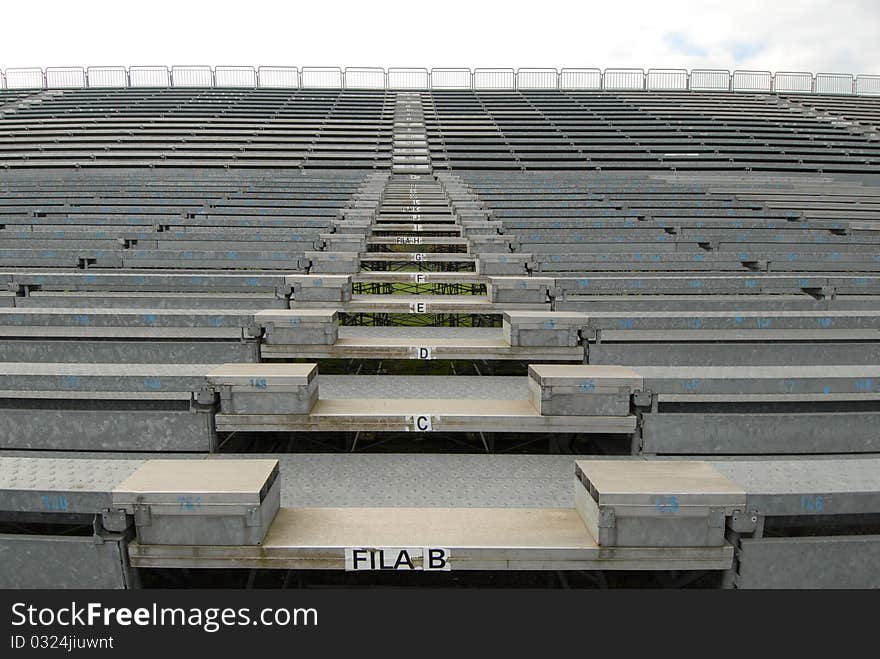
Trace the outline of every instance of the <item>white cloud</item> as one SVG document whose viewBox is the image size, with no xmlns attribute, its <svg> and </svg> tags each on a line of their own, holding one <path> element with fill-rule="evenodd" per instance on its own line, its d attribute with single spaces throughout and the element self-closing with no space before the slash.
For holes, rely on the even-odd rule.
<svg viewBox="0 0 880 659">
<path fill-rule="evenodd" d="M 6 3 L 0 10 L 0 67 L 120 64 L 255 64 L 369 66 L 656 67 L 792 70 L 880 73 L 880 3 L 870 0 L 757 1 L 753 0 L 688 2 L 681 0 L 599 3 L 546 0 L 538 4 L 521 2 L 482 4 L 458 0 L 369 2 L 277 3 L 261 1 L 172 2 L 167 0 L 123 3 L 99 0 L 73 3 Z"/>
</svg>

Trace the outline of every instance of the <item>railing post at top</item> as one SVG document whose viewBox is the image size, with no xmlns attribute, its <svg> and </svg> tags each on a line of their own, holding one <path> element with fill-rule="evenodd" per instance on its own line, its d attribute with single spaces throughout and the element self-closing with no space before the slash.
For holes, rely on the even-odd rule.
<svg viewBox="0 0 880 659">
<path fill-rule="evenodd" d="M 819 94 L 876 95 L 878 91 L 878 76 L 862 75 L 862 85 L 859 76 L 843 74 L 816 74 L 808 72 L 757 72 L 743 71 L 747 79 L 752 80 L 746 74 L 761 74 L 761 81 L 769 79 L 769 90 L 764 89 L 766 83 L 762 83 L 753 93 L 779 93 L 792 92 L 808 94 Z M 39 74 L 39 89 L 49 89 L 49 70 L 53 75 L 53 83 L 61 87 L 77 86 L 70 81 L 67 67 L 31 67 L 23 69 L 14 69 L 13 87 L 34 85 Z M 683 88 L 693 92 L 695 81 L 700 81 L 699 89 L 707 88 L 716 91 L 737 91 L 734 72 L 727 72 L 727 84 L 721 88 L 720 81 L 722 71 L 698 69 L 699 77 L 695 78 L 693 70 L 678 70 L 674 89 L 682 89 L 681 80 L 685 81 Z M 641 84 L 635 85 L 635 69 L 612 69 L 611 88 L 651 90 L 664 88 L 663 70 L 658 70 L 659 88 L 652 83 L 651 70 L 641 70 Z M 123 70 L 122 87 L 132 88 L 133 79 L 130 67 L 95 67 L 100 70 L 91 74 L 85 66 L 80 79 L 85 88 L 90 88 L 93 82 L 103 86 L 106 75 L 118 84 L 118 70 Z M 567 69 L 555 70 L 555 78 L 550 78 L 549 69 L 526 69 L 535 88 L 561 90 L 567 79 L 564 74 Z M 218 87 L 218 81 L 222 79 L 224 87 L 230 74 L 227 70 L 247 67 L 220 67 L 223 75 L 218 79 L 217 68 L 208 66 L 208 75 L 200 74 L 198 86 Z M 468 82 L 455 88 L 478 91 L 476 86 L 477 74 L 475 69 L 456 69 L 461 80 L 467 70 Z M 589 88 L 608 91 L 608 78 L 606 69 L 597 69 L 598 86 Z M 383 88 L 390 90 L 395 79 L 392 70 L 382 67 Z M 170 87 L 175 87 L 174 67 L 166 67 L 163 82 Z M 7 70 L 0 69 L 0 89 L 9 89 L 9 79 Z M 427 74 L 424 90 L 435 90 L 432 68 Z M 503 89 L 494 85 L 493 71 L 501 75 L 502 70 L 486 69 L 491 80 L 486 89 Z M 150 83 L 148 72 L 139 71 L 144 68 L 158 74 L 162 67 L 136 67 L 139 76 L 142 72 Z M 513 72 L 513 89 L 520 90 L 520 70 Z M 252 76 L 254 88 L 261 87 L 260 73 L 258 69 Z M 181 78 L 185 83 L 192 71 L 183 71 Z M 378 67 L 368 69 L 374 73 L 373 78 L 378 81 Z M 843 78 L 849 78 L 849 88 L 845 87 Z M 583 72 L 588 70 L 568 69 L 568 71 Z M 154 83 L 137 86 L 153 87 Z M 298 71 L 297 86 L 301 85 Z M 104 70 L 112 68 L 112 75 Z"/>
</svg>

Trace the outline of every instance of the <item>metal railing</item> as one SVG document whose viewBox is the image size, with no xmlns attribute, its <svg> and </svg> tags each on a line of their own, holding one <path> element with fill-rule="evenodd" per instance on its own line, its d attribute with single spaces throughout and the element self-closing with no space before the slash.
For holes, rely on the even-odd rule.
<svg viewBox="0 0 880 659">
<path fill-rule="evenodd" d="M 645 77 L 646 89 L 654 91 L 664 91 L 687 90 L 689 85 L 689 78 L 687 70 L 681 69 L 653 69 L 648 71 Z"/>
<path fill-rule="evenodd" d="M 471 69 L 459 68 L 457 69 L 432 69 L 430 75 L 430 88 L 439 90 L 446 89 L 472 89 L 472 73 Z"/>
<path fill-rule="evenodd" d="M 880 96 L 880 75 L 794 72 L 698 69 L 690 71 L 679 69 L 566 68 L 560 70 L 547 68 L 434 68 L 394 67 L 387 69 L 372 67 L 341 67 L 227 66 L 180 66 L 96 66 L 88 67 L 10 68 L 0 72 L 0 89 L 141 88 L 279 88 L 411 90 L 483 90 L 506 91 L 526 90 L 617 91 L 679 91 L 830 94 Z"/>
<path fill-rule="evenodd" d="M 601 90 L 603 81 L 602 76 L 602 71 L 599 69 L 564 69 L 559 73 L 558 84 L 559 88 L 565 90 Z"/>
</svg>

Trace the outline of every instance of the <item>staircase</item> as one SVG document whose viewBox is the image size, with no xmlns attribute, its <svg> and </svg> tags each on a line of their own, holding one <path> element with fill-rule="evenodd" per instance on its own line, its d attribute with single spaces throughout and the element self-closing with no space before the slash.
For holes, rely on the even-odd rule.
<svg viewBox="0 0 880 659">
<path fill-rule="evenodd" d="M 357 323 L 419 325 L 496 324 L 500 317 L 486 295 L 487 275 L 526 275 L 528 255 L 514 254 L 508 237 L 501 234 L 501 223 L 492 219 L 479 198 L 456 176 L 449 173 L 433 174 L 420 93 L 399 92 L 396 97 L 393 142 L 393 163 L 390 174 L 374 174 L 362 185 L 344 212 L 333 233 L 322 235 L 324 249 L 307 255 L 311 260 L 310 274 L 351 275 L 354 296 L 344 311 L 359 315 Z M 463 320 L 461 315 L 498 314 L 496 320 Z M 390 318 L 397 313 L 405 317 Z"/>
</svg>

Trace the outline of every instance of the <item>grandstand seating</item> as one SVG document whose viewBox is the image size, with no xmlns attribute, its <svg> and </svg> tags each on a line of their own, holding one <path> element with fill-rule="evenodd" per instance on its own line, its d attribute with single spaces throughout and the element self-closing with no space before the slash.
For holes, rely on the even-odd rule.
<svg viewBox="0 0 880 659">
<path fill-rule="evenodd" d="M 40 539 L 5 532 L 4 520 L 29 510 L 23 490 L 77 499 L 68 513 L 89 518 L 136 567 L 340 567 L 339 547 L 301 530 L 299 519 L 319 529 L 338 524 L 354 546 L 427 546 L 446 537 L 467 567 L 714 572 L 728 586 L 850 585 L 853 569 L 778 579 L 772 572 L 793 551 L 816 552 L 810 560 L 851 560 L 860 523 L 867 552 L 876 552 L 877 483 L 865 474 L 880 446 L 880 99 L 862 96 L 671 90 L 541 90 L 309 88 L 146 87 L 0 90 L 0 451 L 0 552 L 44 551 Z M 624 473 L 676 458 L 708 461 L 739 486 L 743 496 L 710 519 L 718 545 L 601 548 L 569 501 L 539 506 L 549 482 L 530 489 L 529 515 L 500 510 L 493 492 L 456 511 L 401 513 L 411 537 L 364 534 L 353 513 L 315 505 L 284 506 L 266 529 L 266 555 L 222 549 L 223 542 L 157 542 L 129 502 L 114 501 L 111 491 L 161 452 L 195 460 L 208 453 L 294 452 L 298 450 L 427 452 L 449 445 L 471 452 L 591 452 L 616 455 Z M 867 498 L 820 516 L 815 501 L 839 492 L 823 470 L 841 476 L 848 497 L 864 483 Z M 96 472 L 92 498 L 72 497 L 70 479 L 82 470 Z M 814 535 L 839 539 L 807 548 L 790 518 L 801 514 Z M 304 564 L 305 547 L 330 547 L 326 565 Z M 363 500 L 355 505 L 380 527 L 389 517 Z M 508 546 L 490 534 L 495 526 L 511 529 Z M 110 585 L 134 585 L 133 575 L 123 570 Z M 765 521 L 785 542 L 764 539 Z M 792 513 L 793 496 L 812 504 Z M 577 510 L 594 510 L 580 491 Z M 876 584 L 876 571 L 855 571 Z M 678 496 L 669 486 L 652 496 Z M 633 475 L 626 494 L 640 493 Z M 567 461 L 566 485 L 576 467 Z"/>
<path fill-rule="evenodd" d="M 214 167 L 355 168 L 359 169 L 388 168 L 391 163 L 391 127 L 394 99 L 384 92 L 323 90 L 248 90 L 129 89 L 121 90 L 69 90 L 36 104 L 3 114 L 0 166 L 31 167 L 63 167 L 95 165 L 121 167 L 136 165 Z M 0 92 L 1 101 L 9 92 Z"/>
</svg>

